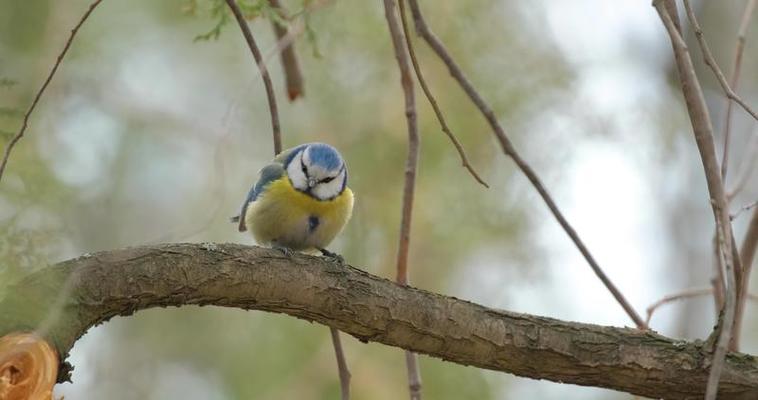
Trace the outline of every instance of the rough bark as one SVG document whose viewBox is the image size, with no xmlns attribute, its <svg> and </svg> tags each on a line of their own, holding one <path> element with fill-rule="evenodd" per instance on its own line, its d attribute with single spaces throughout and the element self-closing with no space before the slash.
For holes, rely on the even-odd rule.
<svg viewBox="0 0 758 400">
<path fill-rule="evenodd" d="M 400 285 L 328 259 L 297 254 L 287 258 L 280 251 L 230 244 L 167 244 L 123 249 L 87 255 L 42 269 L 10 287 L 8 294 L 0 303 L 0 336 L 16 331 L 38 330 L 57 348 L 63 361 L 77 339 L 91 327 L 118 315 L 128 315 L 140 309 L 191 304 L 224 306 L 281 313 L 335 327 L 365 342 L 374 341 L 454 362 L 538 379 L 608 388 L 654 398 L 679 399 L 702 398 L 708 375 L 708 350 L 699 342 L 675 341 L 652 332 L 571 322 L 493 309 L 455 298 Z M 719 399 L 758 399 L 758 360 L 748 354 L 730 353 L 727 358 L 719 388 Z M 66 367 L 59 378 L 67 378 Z"/>
</svg>

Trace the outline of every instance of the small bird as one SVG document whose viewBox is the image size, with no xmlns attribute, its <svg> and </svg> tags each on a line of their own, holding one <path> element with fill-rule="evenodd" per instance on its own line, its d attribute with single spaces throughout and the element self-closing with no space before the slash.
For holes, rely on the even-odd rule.
<svg viewBox="0 0 758 400">
<path fill-rule="evenodd" d="M 275 157 L 273 162 L 260 170 L 258 180 L 251 188 L 241 208 L 239 217 L 233 217 L 232 222 L 239 222 L 239 231 L 244 232 L 249 228 L 258 244 L 279 248 L 286 252 L 290 250 L 307 251 L 320 250 L 324 255 L 335 256 L 325 249 L 346 224 L 351 216 L 354 200 L 352 191 L 347 187 L 347 167 L 342 157 L 334 147 L 321 143 L 308 143 L 284 151 Z"/>
</svg>

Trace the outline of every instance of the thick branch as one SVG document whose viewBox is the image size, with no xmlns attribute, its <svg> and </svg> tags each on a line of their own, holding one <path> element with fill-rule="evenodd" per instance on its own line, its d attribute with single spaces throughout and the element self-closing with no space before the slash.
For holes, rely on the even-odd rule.
<svg viewBox="0 0 758 400">
<path fill-rule="evenodd" d="M 282 313 L 334 327 L 363 341 L 374 341 L 441 358 L 456 363 L 512 373 L 520 376 L 615 389 L 654 398 L 681 399 L 702 398 L 708 374 L 708 349 L 701 344 L 673 340 L 651 332 L 560 321 L 553 319 L 492 309 L 465 301 L 397 284 L 351 267 L 335 264 L 327 259 L 303 255 L 285 257 L 279 251 L 231 244 L 168 244 L 124 249 L 83 256 L 38 271 L 9 288 L 7 297 L 0 302 L 0 336 L 13 331 L 29 331 L 43 325 L 45 335 L 65 357 L 77 339 L 91 327 L 118 315 L 128 315 L 145 308 L 188 305 L 214 305 Z M 758 361 L 749 355 L 730 353 L 726 360 L 719 389 L 719 399 L 755 399 L 758 395 Z M 61 291 L 71 294 L 66 298 L 60 296 Z"/>
</svg>

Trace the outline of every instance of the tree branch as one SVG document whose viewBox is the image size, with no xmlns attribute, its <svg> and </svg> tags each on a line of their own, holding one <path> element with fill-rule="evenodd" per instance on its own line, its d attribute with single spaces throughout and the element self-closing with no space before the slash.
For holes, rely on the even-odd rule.
<svg viewBox="0 0 758 400">
<path fill-rule="evenodd" d="M 259 49 L 240 9 L 235 0 L 226 0 L 227 4 L 234 15 L 257 65 L 263 80 L 267 97 L 271 119 L 274 148 L 275 154 L 279 154 L 282 150 L 279 116 L 278 115 L 278 110 L 273 87 L 268 71 Z"/>
<path fill-rule="evenodd" d="M 713 294 L 714 290 L 712 287 L 704 287 L 702 288 L 694 288 L 686 289 L 676 293 L 665 296 L 649 306 L 646 311 L 647 312 L 646 323 L 650 327 L 650 321 L 654 312 L 662 306 L 677 301 Z M 746 298 L 754 301 L 758 301 L 758 295 L 755 295 L 748 293 Z"/>
<path fill-rule="evenodd" d="M 95 0 L 89 7 L 80 19 L 76 26 L 72 30 L 62 50 L 56 60 L 45 81 L 36 94 L 32 103 L 24 115 L 21 127 L 14 137 L 6 144 L 2 160 L 0 163 L 0 179 L 1 179 L 7 164 L 11 152 L 17 143 L 23 136 L 28 125 L 29 118 L 36 107 L 42 95 L 51 81 L 72 43 L 78 31 L 94 10 L 103 0 Z"/>
<path fill-rule="evenodd" d="M 684 4 L 689 21 L 693 28 L 706 65 L 710 68 L 716 77 L 726 96 L 738 104 L 758 122 L 758 114 L 733 91 L 715 60 L 706 41 L 702 30 L 698 22 L 693 9 L 690 4 L 689 0 L 684 0 Z"/>
<path fill-rule="evenodd" d="M 191 305 L 212 305 L 282 313 L 334 327 L 365 342 L 373 341 L 440 358 L 460 364 L 506 372 L 525 377 L 613 389 L 653 398 L 682 399 L 701 398 L 705 390 L 709 365 L 708 348 L 701 342 L 676 341 L 651 332 L 562 321 L 549 318 L 492 309 L 466 301 L 394 283 L 346 265 L 339 265 L 325 258 L 296 254 L 289 258 L 275 250 L 231 244 L 165 244 L 115 250 L 87 255 L 39 270 L 8 288 L 8 295 L 0 301 L 0 336 L 16 331 L 32 331 L 47 319 L 44 335 L 65 359 L 76 340 L 90 328 L 118 315 L 128 315 L 146 308 Z M 751 356 L 731 352 L 725 362 L 718 399 L 755 399 L 758 395 L 758 360 Z M 61 289 L 69 295 L 59 300 Z M 59 378 L 66 378 L 66 367 Z"/>
<path fill-rule="evenodd" d="M 713 356 L 706 400 L 715 400 L 724 364 L 724 359 L 731 336 L 735 313 L 737 290 L 736 275 L 740 268 L 740 257 L 733 257 L 733 236 L 727 201 L 715 148 L 712 125 L 699 80 L 695 73 L 693 64 L 686 43 L 661 0 L 654 0 L 653 4 L 656 9 L 667 31 L 671 43 L 692 128 L 703 166 L 712 209 L 715 221 L 719 246 L 719 258 L 724 266 L 727 280 L 725 301 L 721 317 L 714 332 L 716 346 Z M 691 10 L 688 6 L 688 15 Z"/>
<path fill-rule="evenodd" d="M 396 282 L 406 286 L 409 282 L 407 265 L 410 246 L 410 234 L 414 201 L 415 183 L 418 162 L 420 142 L 418 132 L 414 85 L 408 59 L 408 52 L 403 38 L 404 34 L 398 22 L 395 0 L 383 0 L 387 24 L 400 74 L 401 85 L 403 90 L 408 137 L 408 151 L 406 161 L 398 250 L 396 262 Z M 410 396 L 411 400 L 421 400 L 421 381 L 418 363 L 416 355 L 411 352 L 406 351 L 405 355 Z"/>
<path fill-rule="evenodd" d="M 451 75 L 458 83 L 485 118 L 491 127 L 505 154 L 510 157 L 535 188 L 553 215 L 583 256 L 594 272 L 629 316 L 639 329 L 645 328 L 644 321 L 601 268 L 575 230 L 564 216 L 536 173 L 517 151 L 501 126 L 492 110 L 473 86 L 442 43 L 426 24 L 418 4 L 417 0 L 409 0 L 409 4 L 417 31 L 425 40 L 436 54 L 447 66 Z"/>
<path fill-rule="evenodd" d="M 294 47 L 291 43 L 283 47 L 280 56 L 282 66 L 285 78 L 285 83 L 288 95 L 288 98 L 291 102 L 304 95 L 304 86 L 302 74 Z M 280 22 L 272 19 L 271 21 L 275 35 L 278 41 L 282 41 L 287 36 L 288 28 L 280 24 Z M 269 0 L 270 5 L 276 10 L 283 19 L 289 20 L 285 10 L 281 5 L 279 0 Z"/>
<path fill-rule="evenodd" d="M 734 57 L 733 67 L 729 81 L 729 86 L 736 92 L 741 69 L 742 61 L 746 39 L 748 29 L 757 0 L 747 0 L 746 4 L 738 31 Z M 725 116 L 724 131 L 723 135 L 724 139 L 721 173 L 722 173 L 722 178 L 726 183 L 726 177 L 729 158 L 729 152 L 731 125 L 731 118 L 733 106 L 733 100 L 727 96 L 726 100 L 727 104 Z"/>
<path fill-rule="evenodd" d="M 463 167 L 468 170 L 472 177 L 479 183 L 488 189 L 489 186 L 479 175 L 470 163 L 465 151 L 457 138 L 450 129 L 447 124 L 441 109 L 427 84 L 416 56 L 410 31 L 407 20 L 405 2 L 404 0 L 398 0 L 399 12 L 406 44 L 416 77 L 424 93 L 436 116 L 442 130 L 448 137 L 458 153 Z"/>
</svg>

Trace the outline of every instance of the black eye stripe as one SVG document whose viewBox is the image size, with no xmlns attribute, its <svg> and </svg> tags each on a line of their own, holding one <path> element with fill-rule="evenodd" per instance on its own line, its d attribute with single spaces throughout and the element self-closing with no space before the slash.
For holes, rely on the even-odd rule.
<svg viewBox="0 0 758 400">
<path fill-rule="evenodd" d="M 302 173 L 303 172 L 308 178 L 309 174 L 306 165 L 305 165 L 303 160 L 301 156 L 300 160 Z"/>
</svg>

